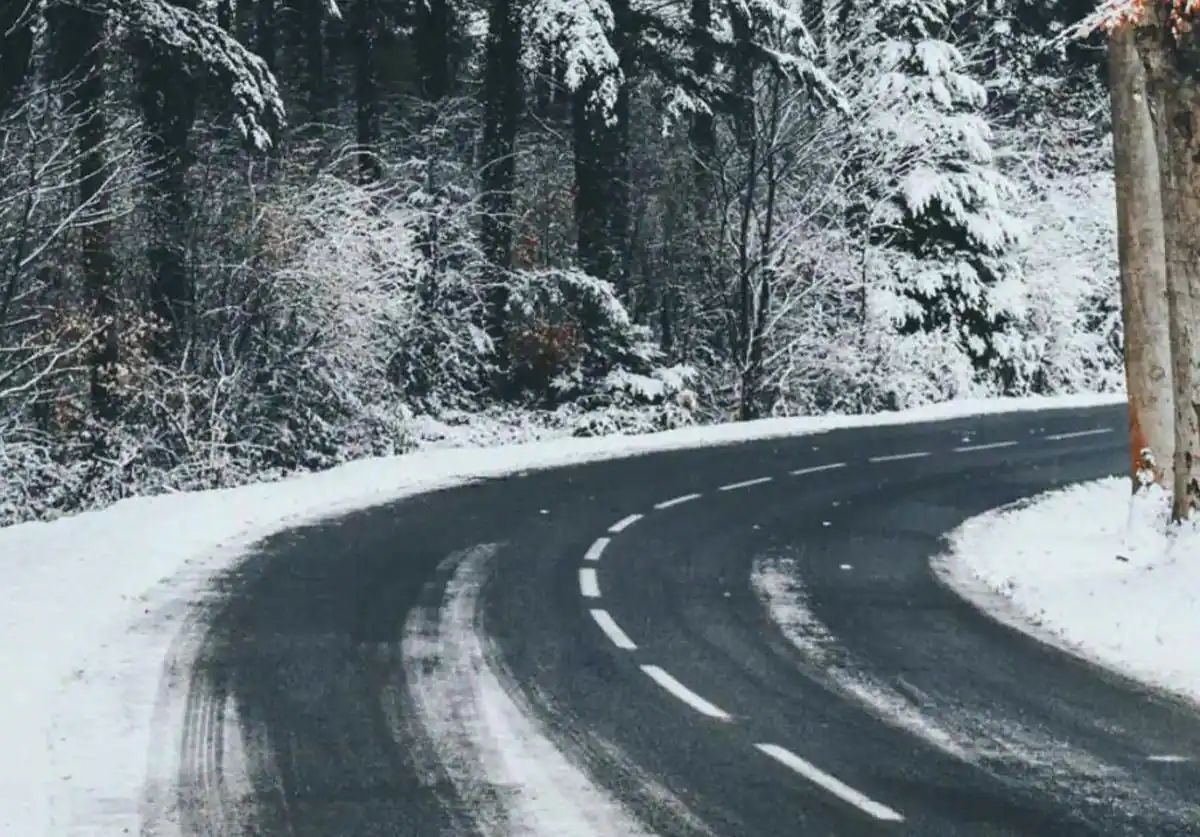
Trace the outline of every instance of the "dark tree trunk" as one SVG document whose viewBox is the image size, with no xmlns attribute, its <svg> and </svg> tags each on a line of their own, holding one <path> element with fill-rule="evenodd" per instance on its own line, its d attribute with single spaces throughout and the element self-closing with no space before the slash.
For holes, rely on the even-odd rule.
<svg viewBox="0 0 1200 837">
<path fill-rule="evenodd" d="M 610 112 L 598 98 L 603 79 L 591 78 L 574 93 L 573 122 L 577 248 L 579 263 L 586 272 L 613 283 L 623 296 L 628 290 L 628 275 L 632 249 L 630 237 L 629 164 L 630 79 L 634 70 L 630 11 L 627 1 L 613 2 L 614 23 L 613 42 L 624 74 Z"/>
<path fill-rule="evenodd" d="M 590 274 L 614 283 L 620 293 L 626 291 L 626 268 L 629 250 L 628 143 L 628 94 L 623 85 L 618 94 L 611 119 L 597 100 L 599 80 L 583 85 L 574 95 L 573 137 L 574 141 L 575 199 L 578 259 L 581 267 Z"/>
<path fill-rule="evenodd" d="M 377 0 L 358 0 L 355 6 L 355 17 L 353 31 L 353 48 L 355 67 L 356 138 L 358 167 L 361 181 L 366 183 L 378 180 L 382 174 L 378 151 L 381 133 L 380 118 L 380 98 L 377 63 L 377 49 L 380 33 L 380 12 Z"/>
<path fill-rule="evenodd" d="M 162 359 L 183 342 L 191 324 L 192 289 L 186 263 L 187 241 L 192 214 L 186 179 L 192 160 L 188 139 L 196 116 L 196 98 L 193 85 L 184 67 L 153 44 L 138 44 L 139 102 L 147 130 L 150 176 L 146 191 L 150 223 L 147 254 L 153 275 L 150 293 L 151 312 L 163 327 L 155 342 L 156 354 Z"/>
<path fill-rule="evenodd" d="M 120 358 L 118 288 L 115 280 L 109 200 L 105 182 L 108 173 L 105 66 L 107 25 L 105 16 L 82 7 L 62 5 L 48 10 L 59 73 L 68 83 L 65 95 L 66 113 L 76 122 L 75 143 L 78 155 L 79 200 L 88 222 L 80 227 L 81 272 L 90 309 L 91 326 L 97 331 L 89 356 L 91 400 L 94 414 L 104 421 L 115 417 L 119 407 L 116 380 Z"/>
<path fill-rule="evenodd" d="M 512 221 L 517 127 L 521 112 L 521 4 L 515 0 L 492 0 L 489 12 L 489 26 L 486 44 L 484 90 L 484 120 L 482 140 L 482 204 L 481 232 L 485 256 L 494 269 L 489 294 L 489 328 L 494 338 L 502 333 L 508 296 L 507 273 L 511 268 L 514 231 Z"/>
<path fill-rule="evenodd" d="M 29 71 L 33 45 L 33 22 L 32 5 L 21 0 L 6 0 L 0 7 L 0 114 L 4 113 L 12 104 Z"/>
<path fill-rule="evenodd" d="M 716 151 L 715 115 L 711 112 L 698 112 L 693 115 L 689 136 L 693 154 L 693 172 L 696 183 L 696 194 L 699 211 L 707 212 L 712 196 L 712 165 Z M 715 63 L 714 47 L 711 34 L 712 22 L 712 11 L 711 0 L 691 0 L 691 21 L 693 36 L 692 70 L 698 82 L 702 83 L 713 78 Z"/>
<path fill-rule="evenodd" d="M 300 6 L 304 60 L 305 83 L 307 102 L 310 117 L 317 128 L 325 117 L 328 106 L 328 92 L 326 66 L 325 21 L 325 0 L 302 0 Z"/>
<path fill-rule="evenodd" d="M 255 22 L 255 50 L 273 72 L 277 69 L 277 52 L 278 44 L 277 31 L 278 22 L 276 12 L 276 0 L 257 0 Z"/>
<path fill-rule="evenodd" d="M 454 22 L 453 11 L 447 0 L 419 0 L 415 4 L 415 47 L 420 76 L 419 81 L 421 98 L 428 103 L 438 103 L 449 94 L 452 85 L 454 45 L 453 30 Z"/>
</svg>

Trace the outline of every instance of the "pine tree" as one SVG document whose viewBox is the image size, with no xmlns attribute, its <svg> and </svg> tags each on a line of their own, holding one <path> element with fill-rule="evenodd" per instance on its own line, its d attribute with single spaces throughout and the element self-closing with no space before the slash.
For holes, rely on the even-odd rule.
<svg viewBox="0 0 1200 837">
<path fill-rule="evenodd" d="M 880 7 L 872 35 L 877 39 L 865 52 L 875 78 L 864 104 L 862 140 L 866 147 L 886 147 L 886 166 L 869 180 L 866 226 L 873 243 L 884 248 L 888 271 L 880 283 L 898 304 L 894 317 L 904 332 L 948 329 L 980 375 L 1009 385 L 1015 375 L 1013 342 L 1007 331 L 1018 308 L 1019 266 L 1012 254 L 1021 237 L 1021 224 L 1005 207 L 1013 188 L 994 163 L 989 128 L 981 112 L 987 100 L 983 86 L 966 72 L 964 54 L 945 38 L 951 9 L 941 0 L 888 0 Z"/>
</svg>

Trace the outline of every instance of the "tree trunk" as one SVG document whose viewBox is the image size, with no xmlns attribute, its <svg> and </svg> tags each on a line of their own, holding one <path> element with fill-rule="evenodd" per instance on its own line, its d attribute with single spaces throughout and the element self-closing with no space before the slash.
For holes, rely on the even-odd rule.
<svg viewBox="0 0 1200 837">
<path fill-rule="evenodd" d="M 1200 500 L 1200 411 L 1196 391 L 1196 324 L 1193 319 L 1200 296 L 1200 194 L 1200 85 L 1194 79 L 1194 68 L 1200 65 L 1200 42 L 1194 30 L 1173 32 L 1168 17 L 1170 7 L 1147 3 L 1145 20 L 1137 31 L 1137 42 L 1153 103 L 1159 158 L 1164 227 L 1170 346 L 1172 366 L 1175 427 L 1175 440 L 1172 518 L 1177 521 L 1187 518 Z"/>
<path fill-rule="evenodd" d="M 415 24 L 415 47 L 420 76 L 419 80 L 421 97 L 428 103 L 440 102 L 450 92 L 453 76 L 452 68 L 453 44 L 453 11 L 447 0 L 420 0 L 414 6 Z"/>
<path fill-rule="evenodd" d="M 355 18 L 353 30 L 357 159 L 361 183 L 376 182 L 382 175 L 378 145 L 381 133 L 380 122 L 380 101 L 376 53 L 380 30 L 380 16 L 377 0 L 358 0 L 355 6 Z"/>
<path fill-rule="evenodd" d="M 1145 77 L 1132 32 L 1128 28 L 1115 30 L 1110 37 L 1108 71 L 1111 98 L 1125 366 L 1128 402 L 1131 477 L 1134 492 L 1151 480 L 1169 488 L 1173 482 L 1174 422 L 1170 384 L 1170 351 L 1162 206 L 1159 188 L 1159 170 L 1154 128 L 1150 115 Z"/>
<path fill-rule="evenodd" d="M 629 254 L 628 138 L 629 98 L 627 84 L 621 83 L 610 115 L 598 100 L 602 79 L 595 78 L 582 85 L 574 94 L 573 122 L 575 185 L 575 210 L 577 229 L 577 252 L 580 265 L 589 274 L 613 283 L 621 294 L 626 291 L 626 267 Z"/>
<path fill-rule="evenodd" d="M 255 7 L 256 14 L 255 21 L 255 51 L 267 64 L 273 73 L 277 70 L 277 50 L 278 40 L 276 30 L 278 24 L 276 12 L 276 0 L 257 0 Z"/>
<path fill-rule="evenodd" d="M 504 312 L 508 298 L 508 271 L 512 268 L 513 230 L 513 195 L 516 167 L 516 139 L 521 110 L 521 3 L 517 0 L 492 0 L 489 12 L 489 25 L 485 48 L 484 121 L 482 139 L 482 204 L 481 231 L 484 254 L 493 269 L 488 296 L 488 323 L 490 332 L 495 339 L 503 332 Z"/>
<path fill-rule="evenodd" d="M 153 276 L 149 295 L 152 313 L 164 329 L 155 338 L 155 352 L 161 360 L 182 343 L 191 323 L 192 290 L 186 264 L 187 238 L 192 214 L 186 179 L 192 162 L 188 139 L 197 113 L 194 88 L 184 67 L 151 43 L 142 43 L 137 46 L 139 71 L 139 99 L 147 131 L 150 175 L 146 190 L 149 221 L 147 255 Z"/>
<path fill-rule="evenodd" d="M 90 220 L 80 228 L 81 271 L 90 310 L 90 322 L 96 333 L 89 355 L 90 392 L 94 416 L 105 421 L 115 418 L 118 410 L 117 378 L 120 358 L 118 289 L 114 276 L 114 258 L 112 250 L 112 228 L 106 179 L 109 173 L 106 144 L 108 128 L 105 110 L 106 74 L 105 66 L 107 25 L 105 15 L 82 7 L 63 5 L 48 11 L 61 75 L 68 84 L 64 95 L 66 113 L 75 123 L 75 142 L 78 158 L 79 203 L 86 207 L 85 216 Z"/>
<path fill-rule="evenodd" d="M 299 9 L 302 17 L 305 76 L 309 115 L 312 122 L 314 131 L 319 131 L 328 111 L 328 89 L 325 34 L 325 22 L 326 4 L 325 0 L 304 0 Z"/>
<path fill-rule="evenodd" d="M 12 105 L 29 71 L 33 45 L 33 6 L 19 0 L 8 0 L 0 6 L 0 116 Z"/>
</svg>

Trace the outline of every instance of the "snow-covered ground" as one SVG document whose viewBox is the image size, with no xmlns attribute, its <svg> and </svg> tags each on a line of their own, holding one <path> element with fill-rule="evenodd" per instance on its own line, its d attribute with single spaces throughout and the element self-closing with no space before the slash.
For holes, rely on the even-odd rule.
<svg viewBox="0 0 1200 837">
<path fill-rule="evenodd" d="M 1111 478 L 1056 491 L 1008 509 L 997 510 L 966 521 L 951 537 L 952 551 L 938 562 L 938 570 L 953 587 L 1002 620 L 1120 672 L 1200 703 L 1200 522 L 1172 529 L 1167 525 L 1168 501 L 1160 490 L 1131 497 L 1128 479 Z"/>
<path fill-rule="evenodd" d="M 187 674 L 176 669 L 187 659 L 192 604 L 209 594 L 212 576 L 236 563 L 252 544 L 273 532 L 355 509 L 488 476 L 651 452 L 856 427 L 937 420 L 988 413 L 1117 403 L 1113 396 L 963 401 L 874 416 L 775 419 L 749 423 L 692 428 L 642 436 L 558 440 L 486 449 L 428 450 L 396 457 L 360 461 L 320 473 L 232 489 L 130 499 L 105 509 L 46 523 L 30 523 L 0 529 L 0 669 L 4 677 L 0 706 L 0 834 L 136 833 L 146 813 L 146 793 L 170 787 L 177 743 L 151 739 L 173 704 L 166 693 Z"/>
</svg>

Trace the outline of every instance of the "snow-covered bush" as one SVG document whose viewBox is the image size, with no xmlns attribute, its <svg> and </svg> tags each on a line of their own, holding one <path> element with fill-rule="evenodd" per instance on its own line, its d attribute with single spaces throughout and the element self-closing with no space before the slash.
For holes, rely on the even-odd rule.
<svg viewBox="0 0 1200 837">
<path fill-rule="evenodd" d="M 509 364 L 508 375 L 517 392 L 547 406 L 613 391 L 608 383 L 614 374 L 649 375 L 660 356 L 647 328 L 634 323 L 611 284 L 575 269 L 551 269 L 520 271 L 513 276 L 507 301 L 504 354 Z"/>
</svg>

